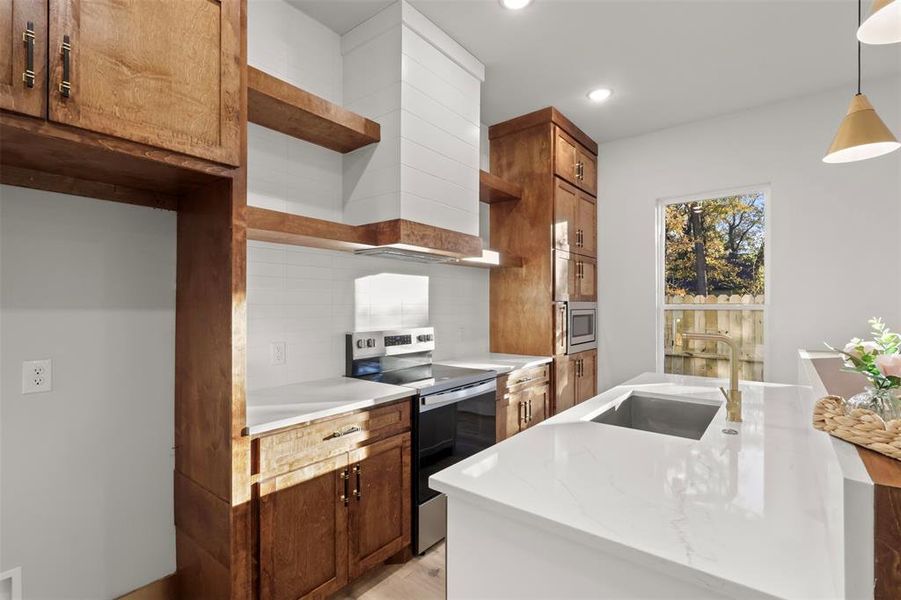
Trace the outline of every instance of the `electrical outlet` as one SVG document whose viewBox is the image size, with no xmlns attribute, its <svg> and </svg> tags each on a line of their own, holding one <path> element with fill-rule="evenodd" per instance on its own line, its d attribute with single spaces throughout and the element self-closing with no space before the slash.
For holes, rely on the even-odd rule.
<svg viewBox="0 0 901 600">
<path fill-rule="evenodd" d="M 50 358 L 45 360 L 25 361 L 22 364 L 22 393 L 26 394 L 52 391 L 52 364 Z"/>
<path fill-rule="evenodd" d="M 273 342 L 271 345 L 271 365 L 286 365 L 286 342 Z"/>
</svg>

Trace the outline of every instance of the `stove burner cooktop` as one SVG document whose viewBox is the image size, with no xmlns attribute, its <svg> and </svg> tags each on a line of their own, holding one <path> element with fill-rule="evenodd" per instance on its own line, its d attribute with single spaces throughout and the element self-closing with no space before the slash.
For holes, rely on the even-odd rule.
<svg viewBox="0 0 901 600">
<path fill-rule="evenodd" d="M 447 389 L 496 378 L 496 372 L 487 370 L 463 368 L 433 363 L 367 375 L 358 378 L 366 380 L 400 386 L 414 388 L 421 394 L 433 393 Z"/>
</svg>

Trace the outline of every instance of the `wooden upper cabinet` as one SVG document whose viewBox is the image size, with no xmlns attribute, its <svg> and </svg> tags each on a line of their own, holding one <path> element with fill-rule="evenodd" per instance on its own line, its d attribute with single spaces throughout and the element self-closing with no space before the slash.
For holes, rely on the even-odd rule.
<svg viewBox="0 0 901 600">
<path fill-rule="evenodd" d="M 240 164 L 241 32 L 241 0 L 144 0 L 127 2 L 103 0 L 51 0 L 49 34 L 49 118 L 53 121 L 231 165 Z"/>
<path fill-rule="evenodd" d="M 579 192 L 575 187 L 560 179 L 555 179 L 554 210 L 554 248 L 565 251 L 577 250 L 573 247 L 578 244 L 577 223 L 579 204 Z"/>
<path fill-rule="evenodd" d="M 574 264 L 574 282 L 575 280 L 573 299 L 581 301 L 597 301 L 597 266 L 595 260 L 587 257 L 575 255 L 572 260 Z"/>
<path fill-rule="evenodd" d="M 597 194 L 597 157 L 580 146 L 577 146 L 577 155 L 576 160 L 579 169 L 578 186 L 595 197 Z"/>
<path fill-rule="evenodd" d="M 555 134 L 554 151 L 554 171 L 560 177 L 573 184 L 578 184 L 577 171 L 577 151 L 578 143 L 570 136 L 563 131 L 558 127 L 554 127 Z"/>
<path fill-rule="evenodd" d="M 594 302 L 597 298 L 597 266 L 594 258 L 556 250 L 554 254 L 554 302 L 578 301 Z"/>
<path fill-rule="evenodd" d="M 259 483 L 259 534 L 260 596 L 262 600 L 292 600 L 304 598 L 324 598 L 347 584 L 347 528 L 350 497 L 350 477 L 346 453 Z"/>
<path fill-rule="evenodd" d="M 0 0 L 0 53 L 0 108 L 42 118 L 46 113 L 47 9 L 47 0 Z"/>
<path fill-rule="evenodd" d="M 349 546 L 349 575 L 352 580 L 381 563 L 411 543 L 411 435 L 407 433 L 352 451 L 349 456 L 352 496 L 350 507 Z"/>
<path fill-rule="evenodd" d="M 597 157 L 585 148 L 577 141 L 558 126 L 554 126 L 554 170 L 555 174 L 583 190 L 593 195 L 597 193 Z"/>
<path fill-rule="evenodd" d="M 584 256 L 597 257 L 597 211 L 596 200 L 591 196 L 583 192 L 578 192 L 578 199 L 576 225 L 576 247 L 573 251 Z"/>
</svg>

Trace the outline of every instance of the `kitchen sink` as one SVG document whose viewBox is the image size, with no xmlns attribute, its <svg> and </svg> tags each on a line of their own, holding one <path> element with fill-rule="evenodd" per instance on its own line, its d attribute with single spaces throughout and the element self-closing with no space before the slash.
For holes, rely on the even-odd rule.
<svg viewBox="0 0 901 600">
<path fill-rule="evenodd" d="M 592 419 L 593 422 L 698 440 L 702 437 L 722 403 L 720 402 L 695 399 L 688 400 L 633 392 L 617 406 L 610 408 Z"/>
</svg>

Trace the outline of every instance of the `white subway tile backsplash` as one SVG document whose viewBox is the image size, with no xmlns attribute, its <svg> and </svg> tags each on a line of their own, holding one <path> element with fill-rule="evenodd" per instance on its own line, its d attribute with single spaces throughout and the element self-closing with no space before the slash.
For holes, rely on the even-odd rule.
<svg viewBox="0 0 901 600">
<path fill-rule="evenodd" d="M 248 245 L 248 366 L 248 389 L 257 389 L 344 374 L 344 335 L 352 330 L 432 325 L 436 327 L 437 343 L 436 358 L 488 351 L 488 271 L 484 269 L 441 265 L 425 265 L 330 251 L 251 241 Z M 271 343 L 286 342 L 286 365 L 270 366 Z M 283 285 L 273 282 L 280 279 Z"/>
<path fill-rule="evenodd" d="M 257 125 L 248 124 L 248 205 L 331 220 L 340 220 L 342 212 L 342 158 L 340 154 Z M 343 62 L 340 47 L 340 36 L 282 0 L 249 0 L 248 5 L 248 63 L 332 102 L 342 104 Z"/>
</svg>

